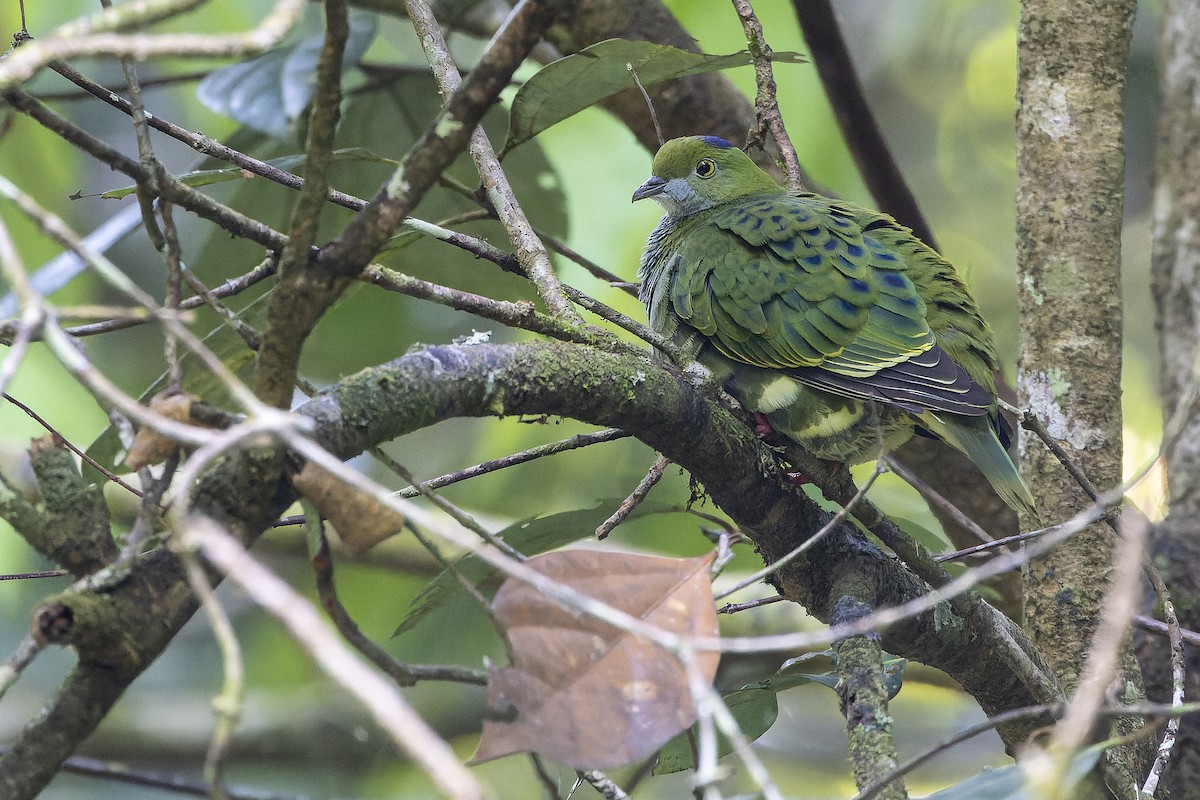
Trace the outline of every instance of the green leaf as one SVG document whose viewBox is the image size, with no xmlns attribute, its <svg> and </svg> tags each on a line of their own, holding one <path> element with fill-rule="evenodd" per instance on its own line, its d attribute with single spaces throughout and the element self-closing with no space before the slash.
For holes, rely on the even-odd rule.
<svg viewBox="0 0 1200 800">
<path fill-rule="evenodd" d="M 946 789 L 928 796 L 923 800 L 1038 800 L 1044 795 L 1029 785 L 1020 765 L 1011 765 L 981 773 Z M 1099 744 L 1086 749 L 1076 754 L 1067 769 L 1067 779 L 1073 783 L 1082 780 L 1095 766 L 1107 744 Z"/>
<path fill-rule="evenodd" d="M 785 661 L 776 672 L 777 673 L 765 682 L 775 691 L 781 691 L 809 683 L 817 683 L 832 689 L 836 688 L 836 673 L 833 669 L 820 673 L 814 673 L 802 671 L 800 666 L 818 658 L 828 658 L 836 664 L 836 655 L 832 649 L 827 649 L 804 654 Z"/>
<path fill-rule="evenodd" d="M 193 188 L 215 184 L 248 177 L 240 167 L 227 167 L 229 168 L 198 170 L 178 175 L 176 179 Z M 361 147 L 338 149 L 331 154 L 331 160 L 335 162 L 362 161 L 397 166 L 399 161 L 383 157 Z M 267 160 L 265 163 L 284 171 L 293 172 L 304 163 L 306 156 L 302 154 L 293 154 Z M 102 193 L 100 197 L 104 199 L 121 199 L 136 192 L 137 187 L 131 185 Z"/>
<path fill-rule="evenodd" d="M 808 683 L 816 683 L 836 690 L 837 679 L 835 670 L 818 673 L 800 672 L 801 666 L 822 657 L 836 661 L 836 656 L 832 648 L 802 655 L 785 661 L 771 678 L 724 695 L 725 702 L 744 735 L 751 741 L 756 740 L 774 724 L 778 714 L 778 692 Z M 698 730 L 694 724 L 690 729 L 676 736 L 663 747 L 653 773 L 657 775 L 682 771 L 694 767 L 693 746 Z M 885 654 L 883 665 L 890 700 L 898 692 L 905 659 Z M 732 746 L 723 735 L 718 735 L 718 755 L 723 756 L 732 751 Z"/>
<path fill-rule="evenodd" d="M 910 519 L 894 515 L 890 517 L 902 531 L 906 533 L 931 552 L 940 552 L 950 543 L 948 538 Z"/>
<path fill-rule="evenodd" d="M 215 71 L 200 82 L 196 92 L 200 101 L 214 111 L 262 132 L 281 138 L 288 136 L 294 123 L 301 115 L 311 99 L 316 83 L 316 69 L 324 38 L 323 33 L 303 39 L 297 43 Z M 350 32 L 343 53 L 343 70 L 356 65 L 375 38 L 377 30 L 377 16 L 371 13 L 351 12 L 349 19 Z"/>
<path fill-rule="evenodd" d="M 597 527 L 608 518 L 624 498 L 600 501 L 594 508 L 563 512 L 543 517 L 523 519 L 496 534 L 525 555 L 534 555 L 554 549 L 594 534 Z M 444 570 L 414 599 L 410 609 L 393 634 L 393 638 L 411 629 L 430 612 L 445 605 L 467 593 L 451 570 Z M 496 569 L 478 557 L 467 555 L 454 562 L 453 568 L 473 585 L 478 586 L 496 575 Z M 670 513 L 680 511 L 678 507 L 650 502 L 639 505 L 628 519 L 634 519 L 654 514 Z"/>
<path fill-rule="evenodd" d="M 778 703 L 775 691 L 765 684 L 752 684 L 723 696 L 724 701 L 737 723 L 739 728 L 749 741 L 754 741 L 771 728 L 778 716 Z M 654 776 L 683 771 L 695 767 L 693 744 L 698 736 L 697 727 L 693 726 L 674 737 L 660 750 L 658 760 L 653 770 Z M 719 758 L 733 751 L 732 745 L 724 735 L 718 732 L 717 750 Z"/>
<path fill-rule="evenodd" d="M 808 653 L 784 662 L 774 676 L 764 682 L 776 692 L 808 683 L 816 683 L 837 690 L 836 653 L 831 649 L 821 651 Z M 894 698 L 899 692 L 903 683 L 903 671 L 907 661 L 901 657 L 883 653 L 882 662 L 883 678 L 889 700 Z M 830 658 L 835 668 L 824 672 L 816 673 L 802 671 L 801 666 L 817 658 Z"/>
<path fill-rule="evenodd" d="M 610 39 L 595 44 L 545 66 L 521 86 L 512 102 L 510 125 L 505 152 L 527 141 L 546 129 L 584 109 L 635 85 L 627 67 L 632 66 L 642 84 L 647 86 L 673 79 L 752 64 L 747 50 L 723 56 L 695 53 L 651 42 Z M 795 52 L 775 52 L 771 59 L 786 63 L 804 63 L 807 59 Z"/>
</svg>

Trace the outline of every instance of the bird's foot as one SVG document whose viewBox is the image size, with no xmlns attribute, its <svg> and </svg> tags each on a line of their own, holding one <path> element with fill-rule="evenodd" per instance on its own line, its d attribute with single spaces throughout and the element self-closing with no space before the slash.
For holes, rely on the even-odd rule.
<svg viewBox="0 0 1200 800">
<path fill-rule="evenodd" d="M 754 432 L 758 437 L 764 437 L 774 431 L 769 420 L 766 415 L 760 412 L 755 412 L 754 417 L 755 421 Z"/>
<path fill-rule="evenodd" d="M 796 486 L 802 486 L 806 484 L 812 484 L 819 487 L 824 485 L 843 467 L 843 463 L 835 460 L 817 458 L 815 463 L 806 464 L 810 472 L 805 472 L 798 470 L 790 470 L 785 473 L 788 479 L 792 481 Z"/>
<path fill-rule="evenodd" d="M 792 483 L 798 487 L 815 482 L 802 472 L 796 471 L 789 471 L 784 474 Z"/>
</svg>

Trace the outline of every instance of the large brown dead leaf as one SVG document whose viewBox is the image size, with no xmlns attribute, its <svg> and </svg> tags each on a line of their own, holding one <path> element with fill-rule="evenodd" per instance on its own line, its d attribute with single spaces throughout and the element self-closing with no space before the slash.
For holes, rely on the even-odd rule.
<svg viewBox="0 0 1200 800">
<path fill-rule="evenodd" d="M 511 579 L 500 587 L 492 605 L 512 647 L 513 666 L 490 668 L 488 705 L 501 719 L 485 721 L 474 763 L 518 752 L 534 751 L 576 768 L 606 769 L 644 759 L 696 719 L 685 670 L 676 656 L 649 640 L 620 630 L 593 617 L 568 611 L 524 582 Z M 656 626 L 679 634 L 716 637 L 718 628 L 708 569 L 713 557 L 678 559 L 577 549 L 546 554 L 527 561 L 529 567 Z M 719 658 L 716 652 L 700 652 L 695 655 L 707 680 L 714 676 Z"/>
</svg>

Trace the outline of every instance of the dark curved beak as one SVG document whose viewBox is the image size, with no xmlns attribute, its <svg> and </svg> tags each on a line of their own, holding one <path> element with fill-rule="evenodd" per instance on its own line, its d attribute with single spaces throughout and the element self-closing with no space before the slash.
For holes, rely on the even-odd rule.
<svg viewBox="0 0 1200 800">
<path fill-rule="evenodd" d="M 660 194 L 665 188 L 667 181 L 657 176 L 653 176 L 635 190 L 632 197 L 633 202 Z"/>
</svg>

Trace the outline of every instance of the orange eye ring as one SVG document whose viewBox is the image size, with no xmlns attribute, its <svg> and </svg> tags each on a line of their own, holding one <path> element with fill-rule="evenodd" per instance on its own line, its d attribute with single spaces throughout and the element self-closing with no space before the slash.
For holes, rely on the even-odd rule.
<svg viewBox="0 0 1200 800">
<path fill-rule="evenodd" d="M 695 174 L 702 179 L 708 179 L 717 173 L 717 166 L 716 162 L 708 158 L 703 158 L 698 161 L 695 168 Z"/>
</svg>

